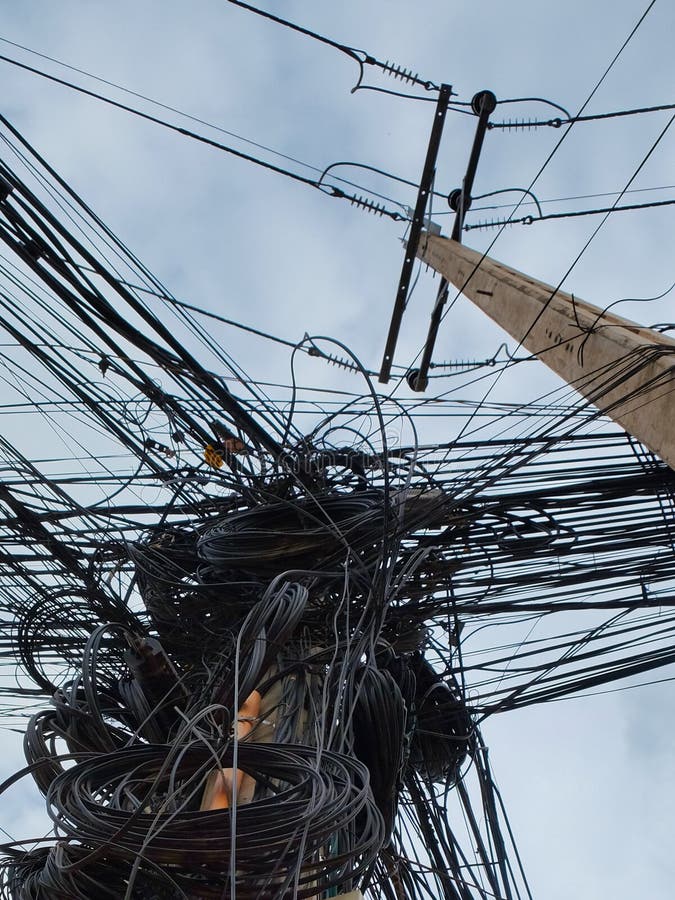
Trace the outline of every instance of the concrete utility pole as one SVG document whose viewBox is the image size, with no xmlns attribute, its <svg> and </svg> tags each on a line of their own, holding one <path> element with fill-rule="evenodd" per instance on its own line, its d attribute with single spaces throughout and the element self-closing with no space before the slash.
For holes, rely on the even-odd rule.
<svg viewBox="0 0 675 900">
<path fill-rule="evenodd" d="M 604 413 L 675 469 L 675 374 L 675 341 L 659 332 L 638 325 L 537 280 L 449 239 L 434 235 L 425 235 L 420 243 L 417 255 L 471 300 L 525 348 L 537 357 Z"/>
</svg>

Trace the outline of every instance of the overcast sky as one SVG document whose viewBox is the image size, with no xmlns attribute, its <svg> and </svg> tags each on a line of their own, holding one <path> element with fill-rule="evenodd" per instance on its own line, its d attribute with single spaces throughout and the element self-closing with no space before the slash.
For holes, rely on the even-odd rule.
<svg viewBox="0 0 675 900">
<path fill-rule="evenodd" d="M 307 333 L 332 335 L 348 345 L 372 368 L 378 368 L 401 265 L 403 225 L 365 214 L 340 201 L 2 64 L 3 112 L 176 296 L 295 341 Z M 196 130 L 310 178 L 334 161 L 358 161 L 418 182 L 434 106 L 369 91 L 350 92 L 358 74 L 355 64 L 339 52 L 253 16 L 226 2 L 78 2 L 74 0 L 0 0 L 3 26 L 0 36 L 147 95 L 266 147 L 265 151 L 193 122 Z M 672 686 L 668 684 L 511 713 L 486 724 L 485 735 L 533 890 L 540 900 L 670 898 L 675 875 L 671 833 L 675 802 Z M 645 9 L 646 0 L 472 2 L 379 0 L 326 3 L 297 0 L 264 7 L 352 47 L 452 85 L 463 102 L 487 87 L 501 99 L 540 96 L 576 113 Z M 532 189 L 541 200 L 612 194 L 545 204 L 544 213 L 607 206 L 630 179 L 671 113 L 575 125 Z M 566 289 L 602 307 L 617 299 L 656 296 L 673 283 L 672 207 L 613 215 L 564 282 Z M 644 22 L 585 111 L 602 112 L 673 102 L 674 5 L 657 0 Z M 498 237 L 491 255 L 557 285 L 599 222 L 596 216 L 510 227 Z M 473 193 L 529 186 L 563 132 L 544 127 L 538 131 L 489 132 Z M 465 304 L 457 304 L 440 329 L 436 359 L 488 358 L 505 337 Z M 445 192 L 460 185 L 476 123 L 471 116 L 448 113 L 435 186 Z M 625 202 L 675 198 L 675 129 L 644 166 Z M 423 272 L 404 319 L 396 361 L 408 364 L 423 343 L 435 285 Z M 230 351 L 258 380 L 288 380 L 288 357 L 223 330 Z M 415 190 L 363 170 L 344 169 L 343 176 L 385 196 L 386 207 L 414 206 Z M 41 820 L 35 791 L 19 788 L 3 826 L 21 835 Z M 616 311 L 647 323 L 674 321 L 673 294 L 649 305 L 625 304 Z M 548 119 L 557 112 L 540 102 L 503 105 L 492 119 Z M 4 43 L 0 52 L 99 90 L 97 85 Z M 508 385 L 512 400 L 556 381 L 538 373 Z M 471 231 L 464 241 L 485 250 L 497 232 Z M 338 377 L 332 369 L 303 369 L 304 376 L 326 385 Z M 452 220 L 440 197 L 431 216 L 448 230 Z M 136 106 L 184 126 L 186 120 L 131 98 Z M 401 85 L 367 70 L 367 82 L 391 89 Z M 19 764 L 19 747 L 8 743 L 7 771 Z M 477 213 L 468 221 L 508 215 L 508 208 Z M 516 193 L 476 202 L 475 206 L 518 199 Z M 274 149 L 312 168 L 272 155 Z"/>
</svg>

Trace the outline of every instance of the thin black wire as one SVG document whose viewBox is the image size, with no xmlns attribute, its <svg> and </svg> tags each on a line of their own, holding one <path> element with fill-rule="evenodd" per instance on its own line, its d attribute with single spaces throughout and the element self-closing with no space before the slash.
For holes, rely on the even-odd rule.
<svg viewBox="0 0 675 900">
<path fill-rule="evenodd" d="M 488 129 L 515 129 L 533 128 L 547 126 L 558 128 L 564 125 L 581 122 L 597 121 L 646 114 L 675 109 L 675 104 L 662 104 L 653 106 L 593 114 L 570 116 L 568 113 L 566 119 L 556 118 L 548 120 L 524 120 L 520 122 L 488 122 Z M 519 102 L 514 100 L 508 102 Z"/>
<path fill-rule="evenodd" d="M 383 63 L 364 51 L 353 48 L 335 41 L 309 29 L 291 22 L 273 14 L 250 5 L 240 0 L 226 0 L 234 5 L 319 42 L 329 46 L 349 56 L 359 67 L 359 75 L 356 85 L 352 88 L 352 92 L 362 88 L 372 89 L 388 93 L 396 94 L 398 93 L 379 88 L 373 88 L 361 85 L 365 64 L 380 68 L 383 72 L 408 83 L 421 86 L 430 91 L 438 91 L 439 87 L 431 81 L 420 78 L 417 74 L 413 75 L 412 72 L 387 61 Z"/>
<path fill-rule="evenodd" d="M 608 196 L 615 196 L 622 192 L 619 190 L 597 193 L 542 199 L 538 201 L 541 206 L 551 203 L 560 203 L 586 199 L 591 199 Z M 641 193 L 655 191 L 662 191 L 675 189 L 675 185 L 664 185 L 660 186 L 645 188 L 634 188 L 623 192 L 624 194 Z M 512 207 L 512 204 L 499 204 L 499 205 L 476 207 L 472 207 L 472 212 L 475 212 Z M 436 215 L 454 215 L 453 211 L 446 212 L 437 212 Z M 533 201 L 523 201 L 522 205 L 532 205 Z"/>
<path fill-rule="evenodd" d="M 201 493 L 202 507 L 146 505 L 128 532 L 101 523 L 111 510 L 86 510 L 91 525 L 58 532 L 52 506 L 27 482 L 14 492 L 14 510 L 0 502 L 0 529 L 9 536 L 3 546 L 33 557 L 8 559 L 0 583 L 19 581 L 28 595 L 41 566 L 53 566 L 34 596 L 6 606 L 22 619 L 21 656 L 44 678 L 50 665 L 71 666 L 79 675 L 30 726 L 27 744 L 34 773 L 62 830 L 49 858 L 6 845 L 5 871 L 19 884 L 43 877 L 43 892 L 93 896 L 188 892 L 205 864 L 223 892 L 229 880 L 259 879 L 251 890 L 316 896 L 318 888 L 350 890 L 361 877 L 387 900 L 395 900 L 398 888 L 381 864 L 392 790 L 398 790 L 409 845 L 394 833 L 391 853 L 412 860 L 404 875 L 410 897 L 511 896 L 519 890 L 506 843 L 508 820 L 502 815 L 486 757 L 475 760 L 483 819 L 473 811 L 462 762 L 483 746 L 471 718 L 505 706 L 504 692 L 510 692 L 512 707 L 555 699 L 583 688 L 672 663 L 674 624 L 655 611 L 651 591 L 666 590 L 674 575 L 671 547 L 658 513 L 660 492 L 672 488 L 672 474 L 663 466 L 646 473 L 636 460 L 617 461 L 609 472 L 603 456 L 621 440 L 574 434 L 589 417 L 567 410 L 563 426 L 540 425 L 535 409 L 522 440 L 448 442 L 448 447 L 388 446 L 387 426 L 404 420 L 398 408 L 388 420 L 384 401 L 373 396 L 378 428 L 362 427 L 361 491 L 346 449 L 329 443 L 339 424 L 330 415 L 312 429 L 299 478 L 265 480 L 255 496 L 233 475 Z M 127 576 L 133 565 L 154 611 L 191 617 L 190 626 L 167 634 L 190 660 L 175 684 L 189 683 L 190 708 L 144 702 L 116 639 L 106 643 L 106 625 L 81 644 L 85 623 L 72 572 L 55 571 L 51 532 L 84 552 L 110 549 L 105 537 L 122 542 Z M 493 655 L 462 667 L 475 678 L 476 701 L 456 692 L 443 655 L 445 679 L 420 665 L 415 683 L 431 676 L 432 687 L 402 704 L 405 678 L 368 677 L 368 665 L 382 672 L 383 658 L 411 625 L 447 621 L 447 596 L 435 588 L 453 577 L 457 617 L 491 627 L 579 607 L 601 609 L 601 590 L 622 616 L 534 653 L 533 642 L 513 640 L 518 654 Z M 314 742 L 259 746 L 227 741 L 239 705 L 237 693 L 255 685 L 274 662 L 293 687 L 287 708 L 320 713 Z M 236 809 L 236 852 L 251 856 L 248 874 L 227 863 L 235 854 L 230 813 L 209 816 L 205 829 L 194 829 L 198 801 L 208 772 L 240 763 L 259 780 L 261 807 Z M 241 609 L 244 576 L 235 573 L 258 553 L 254 569 L 277 573 L 294 553 L 307 556 L 307 568 L 295 576 L 307 582 L 269 595 L 248 571 L 253 601 Z M 73 377 L 45 335 L 45 323 L 30 318 L 16 339 L 34 356 L 43 353 L 58 382 Z M 469 866 L 450 824 L 447 802 L 456 783 L 476 861 Z M 203 366 L 182 383 L 193 392 L 190 402 L 212 410 Z M 536 461 L 556 444 L 580 448 L 577 464 Z M 368 763 L 354 757 L 359 726 L 372 749 L 372 734 L 383 735 Z M 535 553 L 522 531 L 524 502 L 533 506 Z M 75 759 L 54 750 L 59 740 L 73 741 L 81 754 Z M 140 527 L 159 520 L 170 542 L 157 533 L 139 538 Z M 399 761 L 406 737 L 417 761 L 402 770 Z M 305 594 L 314 600 L 300 638 L 289 631 L 306 615 Z M 413 708 L 422 728 L 411 732 L 401 709 Z M 353 435 L 358 409 L 345 408 L 343 422 Z M 56 598 L 45 587 L 59 579 L 71 588 Z M 0 631 L 0 650 L 10 658 L 14 639 Z M 36 517 L 52 530 L 35 546 Z M 630 606 L 648 610 L 641 622 L 622 613 Z M 19 475 L 30 465 L 4 448 Z M 590 603 L 582 596 L 594 577 L 599 592 Z M 114 576 L 118 562 L 101 562 L 101 575 Z M 450 702 L 424 708 L 440 690 Z M 34 465 L 32 480 L 45 488 L 47 481 Z M 337 560 L 333 568 L 320 565 L 322 553 Z M 561 409 L 549 402 L 543 411 L 558 417 Z M 87 386 L 82 402 L 95 402 L 91 386 Z M 431 775 L 437 766 L 446 780 L 440 785 Z M 381 603 L 383 587 L 388 586 L 386 618 Z M 106 857 L 118 864 L 91 869 Z M 203 627 L 204 641 L 193 639 L 197 627 Z M 312 694 L 312 678 L 326 681 Z M 378 778 L 385 796 L 374 796 Z M 160 714 L 174 715 L 166 728 Z"/>
<path fill-rule="evenodd" d="M 111 106 L 179 134 L 253 164 L 273 173 L 285 176 L 294 181 L 316 189 L 334 198 L 347 200 L 352 205 L 381 216 L 385 216 L 395 221 L 402 221 L 406 218 L 399 213 L 375 204 L 361 197 L 349 195 L 336 186 L 323 185 L 316 179 L 309 178 L 241 151 L 188 129 L 182 127 L 81 86 L 0 54 L 0 60 Z"/>
<path fill-rule="evenodd" d="M 547 220 L 583 217 L 593 215 L 615 213 L 625 211 L 634 211 L 674 205 L 675 199 L 618 206 L 614 205 L 602 208 L 555 213 L 541 214 L 534 216 L 530 215 L 515 219 L 511 218 L 504 220 L 481 222 L 462 226 L 464 231 L 478 230 L 515 224 L 530 225 Z M 623 191 L 618 196 L 619 200 L 627 191 Z"/>
<path fill-rule="evenodd" d="M 235 132 L 231 131 L 179 108 L 155 99 L 147 95 L 129 88 L 53 57 L 7 39 L 0 37 L 0 41 L 11 45 L 38 57 L 55 63 L 70 70 L 128 94 L 156 106 L 208 127 L 214 130 L 232 137 L 307 169 L 320 174 L 322 170 L 318 167 L 289 155 Z M 363 186 L 337 176 L 335 180 L 361 191 L 367 190 Z M 372 191 L 367 191 L 380 198 L 398 205 L 396 201 L 389 197 Z M 419 98 L 424 100 L 434 98 Z"/>
</svg>

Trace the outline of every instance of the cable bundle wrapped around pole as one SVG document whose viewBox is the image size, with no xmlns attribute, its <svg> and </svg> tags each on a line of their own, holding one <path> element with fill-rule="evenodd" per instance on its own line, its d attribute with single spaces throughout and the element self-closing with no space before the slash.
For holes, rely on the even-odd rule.
<svg viewBox="0 0 675 900">
<path fill-rule="evenodd" d="M 365 378 L 364 394 L 326 394 L 318 405 L 294 376 L 279 400 L 249 381 L 194 314 L 178 302 L 11 127 L 7 136 L 27 172 L 1 165 L 0 239 L 16 261 L 16 273 L 1 269 L 0 324 L 23 362 L 2 358 L 26 397 L 40 378 L 46 407 L 30 403 L 33 413 L 77 416 L 83 430 L 81 457 L 33 459 L 0 436 L 0 643 L 2 712 L 25 724 L 25 768 L 0 786 L 0 794 L 29 777 L 43 796 L 53 830 L 38 840 L 8 840 L 1 849 L 0 896 L 5 900 L 92 898 L 327 900 L 357 891 L 370 900 L 429 896 L 452 900 L 527 897 L 529 892 L 482 738 L 481 721 L 495 713 L 563 697 L 675 663 L 673 472 L 564 393 L 527 408 L 481 401 L 469 409 L 476 432 L 424 444 L 418 437 L 415 417 L 443 415 L 443 433 L 468 407 L 443 396 L 431 402 L 378 396 L 366 369 L 343 345 L 308 336 L 298 344 L 312 361 L 347 359 L 347 373 Z M 65 225 L 41 179 L 79 214 L 86 240 Z M 205 347 L 222 369 L 208 368 L 186 347 Z M 147 297 L 165 302 L 161 318 Z"/>
</svg>

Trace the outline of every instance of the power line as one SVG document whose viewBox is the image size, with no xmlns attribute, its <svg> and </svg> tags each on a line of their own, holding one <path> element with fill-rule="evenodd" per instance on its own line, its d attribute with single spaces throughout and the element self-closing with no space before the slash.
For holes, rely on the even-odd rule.
<svg viewBox="0 0 675 900">
<path fill-rule="evenodd" d="M 622 192 L 621 190 L 603 192 L 552 198 L 538 200 L 538 204 L 542 206 L 546 204 L 569 202 L 578 200 L 599 198 L 603 197 L 616 196 Z M 675 185 L 665 185 L 660 186 L 641 188 L 635 188 L 623 191 L 623 194 L 643 193 L 647 192 L 671 190 L 675 189 Z M 497 204 L 492 206 L 471 207 L 472 212 L 484 211 L 496 209 L 511 208 L 514 204 Z M 454 215 L 453 211 L 446 212 L 437 212 L 433 215 Z M 533 205 L 536 201 L 531 201 L 523 200 L 520 205 Z M 481 195 L 484 197 L 489 195 Z"/>
<path fill-rule="evenodd" d="M 421 78 L 417 73 L 413 74 L 412 71 L 389 61 L 381 62 L 365 51 L 353 48 L 319 34 L 312 30 L 291 22 L 273 14 L 250 5 L 240 0 L 227 0 L 232 4 L 289 29 L 333 48 L 349 56 L 359 67 L 359 76 L 356 84 L 351 92 L 368 87 L 361 84 L 364 72 L 364 65 L 369 65 L 380 69 L 383 73 L 401 81 L 422 87 L 429 91 L 438 91 L 440 86 L 429 80 Z M 382 91 L 382 88 L 369 88 Z"/>
<path fill-rule="evenodd" d="M 675 104 L 663 104 L 661 105 L 594 114 L 571 116 L 564 118 L 554 118 L 547 120 L 516 120 L 504 122 L 488 122 L 488 129 L 517 130 L 527 130 L 545 126 L 557 128 L 574 123 L 596 121 L 644 114 L 675 109 Z"/>
<path fill-rule="evenodd" d="M 0 36 L 0 41 L 98 82 L 142 100 L 148 103 L 224 134 L 316 173 L 325 173 L 326 170 L 275 149 L 258 141 L 253 140 L 179 108 L 158 100 L 135 90 L 49 55 Z M 367 191 L 374 196 L 392 203 L 397 203 L 393 199 L 387 196 L 365 188 L 359 184 L 337 176 L 333 176 L 336 181 L 362 191 Z"/>
<path fill-rule="evenodd" d="M 480 222 L 463 226 L 463 231 L 480 230 L 496 227 L 507 226 L 518 224 L 529 225 L 545 220 L 569 218 L 626 211 L 632 211 L 666 206 L 675 204 L 675 199 L 659 201 L 621 206 L 613 206 L 602 208 L 569 212 L 543 214 L 534 217 L 530 215 L 514 219 L 504 219 Z M 623 191 L 619 196 L 623 196 Z"/>
<path fill-rule="evenodd" d="M 391 210 L 362 196 L 349 194 L 334 185 L 323 185 L 318 181 L 283 168 L 185 128 L 173 124 L 165 120 L 75 84 L 0 54 L 0 60 L 109 105 L 211 147 L 315 189 L 334 198 L 347 200 L 351 205 L 377 215 L 387 217 L 395 221 L 406 221 L 406 216 L 396 211 Z"/>
<path fill-rule="evenodd" d="M 418 186 L 412 180 L 401 177 L 379 167 L 352 161 L 342 161 L 333 163 L 323 169 L 228 129 L 186 111 L 77 66 L 68 63 L 63 60 L 0 36 L 2 42 L 132 96 L 248 144 L 319 174 L 318 183 L 322 182 L 328 173 L 340 166 L 354 167 L 373 172 L 401 184 L 411 187 Z M 671 109 L 675 107 L 671 104 L 595 115 L 561 118 L 544 121 L 529 121 L 502 123 L 488 123 L 488 128 L 509 128 L 513 129 L 546 125 L 558 127 L 564 124 Z M 339 176 L 331 175 L 334 180 L 370 194 L 388 202 L 397 202 L 386 195 Z M 540 204 L 615 195 L 619 191 L 540 200 Z M 511 100 L 500 100 L 498 104 L 533 101 L 547 103 L 567 112 L 564 108 L 543 98 L 518 98 Z M 491 206 L 472 207 L 472 212 L 510 207 L 511 203 Z M 669 189 L 675 186 L 668 185 L 662 187 L 635 189 L 629 193 L 643 191 Z M 446 198 L 448 191 L 434 190 L 434 196 Z M 449 215 L 455 213 L 438 211 L 435 215 Z M 430 101 L 434 98 L 419 98 Z M 64 83 L 74 88 L 78 86 Z"/>
</svg>

